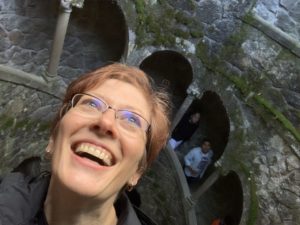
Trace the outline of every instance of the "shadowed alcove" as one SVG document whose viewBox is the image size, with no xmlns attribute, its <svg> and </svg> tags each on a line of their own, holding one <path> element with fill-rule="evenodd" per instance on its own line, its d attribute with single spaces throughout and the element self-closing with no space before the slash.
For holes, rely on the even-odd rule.
<svg viewBox="0 0 300 225">
<path fill-rule="evenodd" d="M 197 211 L 198 215 L 201 215 L 202 223 L 198 224 L 211 224 L 211 221 L 216 218 L 220 218 L 229 217 L 230 223 L 227 225 L 238 225 L 240 221 L 243 210 L 243 190 L 241 181 L 239 177 L 236 172 L 230 171 L 226 176 L 222 176 L 198 199 L 197 206 Z"/>
<path fill-rule="evenodd" d="M 92 69 L 108 61 L 119 61 L 126 52 L 128 43 L 128 29 L 125 17 L 122 10 L 116 1 L 110 0 L 103 0 L 99 1 L 95 0 L 85 0 L 83 9 L 73 8 L 70 23 L 76 26 L 72 28 L 75 35 L 80 38 L 83 44 L 83 48 L 77 50 L 77 51 L 88 54 L 89 57 L 85 60 L 86 67 L 90 67 Z M 71 37 L 66 36 L 67 43 L 72 44 L 67 39 Z"/>
<path fill-rule="evenodd" d="M 190 108 L 190 109 L 199 111 L 201 114 L 200 124 L 198 128 L 192 138 L 198 140 L 194 141 L 199 145 L 204 136 L 205 137 L 209 138 L 211 141 L 213 152 L 214 152 L 213 161 L 215 161 L 219 159 L 223 153 L 227 144 L 229 135 L 230 128 L 229 119 L 225 108 L 222 101 L 217 93 L 210 91 L 205 91 L 201 99 L 194 100 Z"/>
<path fill-rule="evenodd" d="M 174 109 L 178 109 L 181 104 L 184 100 L 187 95 L 186 91 L 191 82 L 193 77 L 193 73 L 191 65 L 187 59 L 179 53 L 174 51 L 168 50 L 154 52 L 141 63 L 140 68 L 150 75 L 158 86 L 165 87 L 172 96 L 172 101 L 174 105 Z"/>
</svg>

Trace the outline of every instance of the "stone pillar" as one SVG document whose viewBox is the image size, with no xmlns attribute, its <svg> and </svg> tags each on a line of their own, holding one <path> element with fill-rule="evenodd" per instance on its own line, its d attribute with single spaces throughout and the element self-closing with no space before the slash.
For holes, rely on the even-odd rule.
<svg viewBox="0 0 300 225">
<path fill-rule="evenodd" d="M 72 12 L 72 6 L 75 6 L 81 8 L 83 5 L 84 0 L 61 0 L 60 3 L 60 13 L 59 13 L 55 32 L 54 39 L 53 41 L 51 54 L 47 70 L 45 73 L 45 78 L 46 80 L 50 80 L 56 77 L 57 75 L 57 71 L 63 47 L 64 41 L 71 12 Z"/>
<path fill-rule="evenodd" d="M 177 156 L 174 151 L 169 144 L 166 148 L 167 155 L 172 163 L 173 164 L 173 168 L 177 176 L 176 176 L 178 184 L 179 189 L 180 188 L 183 204 L 184 212 L 186 223 L 186 225 L 193 225 L 197 224 L 197 220 L 196 213 L 194 208 L 195 204 L 191 195 L 189 187 L 187 183 L 186 178 L 182 169 L 182 166 L 179 161 Z"/>
<path fill-rule="evenodd" d="M 193 194 L 192 196 L 192 200 L 193 202 L 197 202 L 197 201 L 201 195 L 205 192 L 217 181 L 221 174 L 221 172 L 219 168 L 216 168 L 216 169 L 205 181 Z"/>
</svg>

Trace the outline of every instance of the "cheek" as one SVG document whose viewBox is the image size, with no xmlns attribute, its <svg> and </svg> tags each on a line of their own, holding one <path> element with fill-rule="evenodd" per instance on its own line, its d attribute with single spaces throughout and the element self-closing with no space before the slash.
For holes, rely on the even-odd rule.
<svg viewBox="0 0 300 225">
<path fill-rule="evenodd" d="M 63 117 L 60 121 L 57 128 L 58 132 L 57 132 L 60 137 L 68 137 L 73 134 L 79 130 L 88 123 L 88 120 L 85 119 L 79 116 L 71 110 L 69 110 Z"/>
<path fill-rule="evenodd" d="M 52 161 L 56 161 L 59 160 L 61 153 L 62 155 L 63 149 L 63 148 L 66 143 L 65 143 L 71 135 L 71 134 L 74 129 L 74 125 L 76 125 L 76 122 L 74 122 L 70 123 L 68 117 L 65 115 L 58 123 L 55 131 L 53 134 L 53 140 L 52 144 L 53 156 Z M 77 120 L 72 120 L 75 121 Z"/>
<path fill-rule="evenodd" d="M 123 154 L 126 155 L 132 159 L 137 162 L 140 162 L 143 157 L 145 153 L 145 141 L 142 139 L 137 139 L 125 140 L 125 139 L 121 141 L 122 151 L 123 149 Z"/>
</svg>

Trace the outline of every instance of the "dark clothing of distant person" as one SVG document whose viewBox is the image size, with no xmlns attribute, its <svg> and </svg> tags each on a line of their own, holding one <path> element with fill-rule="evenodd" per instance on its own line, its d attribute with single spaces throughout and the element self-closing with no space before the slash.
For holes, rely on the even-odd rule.
<svg viewBox="0 0 300 225">
<path fill-rule="evenodd" d="M 174 130 L 171 137 L 177 141 L 181 140 L 184 141 L 188 140 L 191 137 L 198 127 L 199 123 L 194 123 L 190 122 L 190 116 L 185 116 L 178 124 Z"/>
</svg>

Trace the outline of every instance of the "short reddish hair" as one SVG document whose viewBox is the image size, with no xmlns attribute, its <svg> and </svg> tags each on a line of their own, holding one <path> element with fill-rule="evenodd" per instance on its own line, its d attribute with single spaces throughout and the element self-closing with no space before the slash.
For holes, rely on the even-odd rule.
<svg viewBox="0 0 300 225">
<path fill-rule="evenodd" d="M 115 79 L 126 82 L 134 86 L 143 92 L 151 108 L 150 130 L 147 135 L 146 151 L 147 151 L 146 159 L 142 160 L 141 166 L 145 169 L 150 165 L 157 156 L 162 148 L 165 146 L 169 134 L 170 122 L 169 118 L 171 110 L 169 96 L 164 90 L 155 90 L 147 75 L 141 70 L 137 68 L 119 63 L 114 63 L 95 70 L 86 74 L 82 75 L 71 83 L 68 87 L 65 94 L 61 108 L 53 123 L 51 134 L 55 135 L 57 126 L 62 116 L 62 112 L 68 107 L 73 96 L 78 93 L 83 93 L 102 84 L 107 80 L 111 79 Z"/>
</svg>

